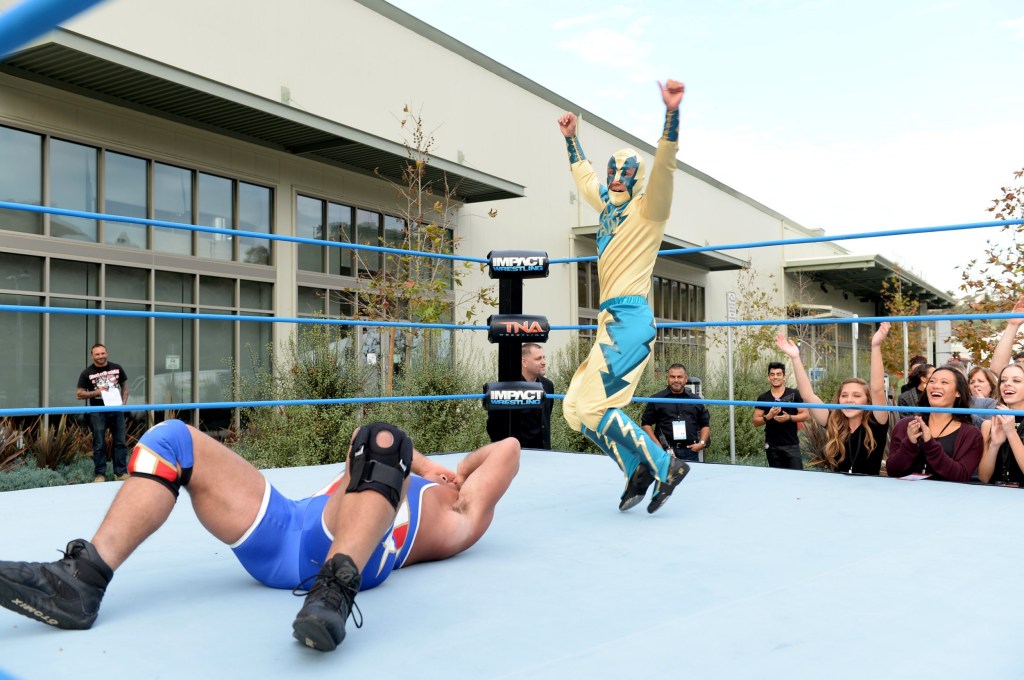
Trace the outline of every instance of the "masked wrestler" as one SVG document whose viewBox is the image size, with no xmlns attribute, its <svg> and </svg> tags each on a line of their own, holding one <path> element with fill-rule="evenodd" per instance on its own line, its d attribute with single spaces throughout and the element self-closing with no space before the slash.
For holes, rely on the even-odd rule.
<svg viewBox="0 0 1024 680">
<path fill-rule="evenodd" d="M 567 112 L 557 120 L 565 139 L 572 173 L 582 198 L 600 213 L 597 237 L 599 282 L 601 295 L 596 343 L 575 374 L 565 395 L 563 409 L 567 423 L 584 434 L 617 463 L 628 480 L 618 508 L 624 512 L 642 501 L 652 482 L 655 488 L 647 511 L 652 513 L 661 507 L 690 469 L 684 462 L 671 456 L 622 410 L 631 400 L 651 352 L 656 333 L 653 314 L 648 303 L 653 270 L 671 207 L 678 140 L 679 108 L 684 92 L 683 83 L 671 80 L 659 85 L 666 108 L 665 124 L 645 194 L 644 189 L 644 159 L 634 149 L 621 149 L 608 160 L 606 185 L 601 185 L 576 136 L 577 116 Z"/>
</svg>

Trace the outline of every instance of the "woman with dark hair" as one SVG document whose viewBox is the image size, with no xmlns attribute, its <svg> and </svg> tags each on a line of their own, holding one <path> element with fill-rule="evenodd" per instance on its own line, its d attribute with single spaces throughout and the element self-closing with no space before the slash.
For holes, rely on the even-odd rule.
<svg viewBox="0 0 1024 680">
<path fill-rule="evenodd" d="M 896 425 L 892 435 L 886 473 L 894 478 L 916 473 L 934 479 L 967 482 L 977 468 L 983 452 L 983 440 L 980 430 L 972 424 L 970 415 L 938 412 L 927 412 L 902 419 Z M 924 387 L 918 405 L 923 407 L 942 408 L 969 408 L 970 395 L 965 374 L 951 367 L 945 366 L 934 370 Z"/>
<path fill-rule="evenodd" d="M 935 368 L 934 366 L 925 362 L 916 365 L 911 369 L 908 378 L 908 385 L 913 386 L 909 389 L 902 391 L 898 399 L 897 405 L 910 407 L 918 405 L 927 382 Z"/>
<path fill-rule="evenodd" d="M 887 438 L 889 417 L 888 412 L 862 409 L 840 409 L 830 410 L 811 408 L 809 413 L 818 426 L 826 428 L 826 441 L 823 451 L 819 451 L 829 469 L 833 471 L 872 475 L 879 475 Z M 881 347 L 891 324 L 883 321 L 873 336 L 871 342 L 870 384 L 857 377 L 846 379 L 840 386 L 833 402 L 840 404 L 886 406 L 887 402 L 884 386 L 884 372 Z M 792 361 L 798 391 L 808 403 L 825 403 L 816 394 L 801 360 L 799 348 L 781 333 L 776 336 L 776 344 Z"/>
<path fill-rule="evenodd" d="M 994 416 L 983 424 L 982 431 L 986 444 L 978 469 L 978 477 L 981 482 L 995 485 L 1019 487 L 1024 483 L 1024 443 L 1022 439 L 1024 416 Z M 999 379 L 999 394 L 1001 406 L 1014 410 L 1024 410 L 1024 367 L 1016 364 L 1010 364 L 1001 371 Z"/>
</svg>

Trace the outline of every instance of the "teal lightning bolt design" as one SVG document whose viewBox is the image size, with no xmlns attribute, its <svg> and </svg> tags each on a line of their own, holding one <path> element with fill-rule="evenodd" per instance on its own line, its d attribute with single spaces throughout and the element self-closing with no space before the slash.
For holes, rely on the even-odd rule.
<svg viewBox="0 0 1024 680">
<path fill-rule="evenodd" d="M 599 217 L 599 225 L 597 233 L 598 255 L 601 256 L 614 235 L 616 227 L 625 219 L 624 211 L 629 204 L 628 202 L 620 206 L 615 206 L 610 203 L 606 203 Z M 606 187 L 602 185 L 600 189 L 602 200 L 608 201 L 608 191 Z"/>
<path fill-rule="evenodd" d="M 624 377 L 641 364 L 651 354 L 651 346 L 656 334 L 653 324 L 646 327 L 637 328 L 624 323 L 612 312 L 612 321 L 607 324 L 607 331 L 612 341 L 611 345 L 599 344 L 608 369 L 601 373 L 606 395 L 610 396 L 629 386 Z M 625 346 L 627 350 L 621 351 L 620 346 Z"/>
</svg>

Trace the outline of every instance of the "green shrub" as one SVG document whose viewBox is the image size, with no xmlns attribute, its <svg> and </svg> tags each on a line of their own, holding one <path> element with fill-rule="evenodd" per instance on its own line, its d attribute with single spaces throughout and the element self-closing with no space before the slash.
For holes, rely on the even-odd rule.
<svg viewBox="0 0 1024 680">
<path fill-rule="evenodd" d="M 35 459 L 37 466 L 55 471 L 59 468 L 73 463 L 75 459 L 91 451 L 92 434 L 84 430 L 72 421 L 69 423 L 67 415 L 62 415 L 56 425 L 45 426 L 41 417 L 31 435 L 28 450 Z"/>
<path fill-rule="evenodd" d="M 55 470 L 39 467 L 33 457 L 28 456 L 21 465 L 0 474 L 0 492 L 45 487 L 59 486 L 69 484 L 90 483 L 94 476 L 94 468 L 91 460 L 83 457 L 67 465 L 60 466 Z"/>
<path fill-rule="evenodd" d="M 0 472 L 4 471 L 19 464 L 25 453 L 24 434 L 10 418 L 2 418 L 0 422 Z"/>
<path fill-rule="evenodd" d="M 392 402 L 368 405 L 365 421 L 378 420 L 393 423 L 411 435 L 417 449 L 425 453 L 473 450 L 489 442 L 486 430 L 487 415 L 480 399 Z M 493 361 L 460 344 L 456 346 L 455 360 L 444 354 L 413 357 L 395 378 L 393 393 L 397 396 L 425 396 L 467 394 L 482 394 L 483 383 L 494 380 Z"/>
<path fill-rule="evenodd" d="M 267 400 L 334 399 L 375 396 L 369 371 L 358 359 L 344 329 L 336 326 L 311 325 L 304 328 L 297 339 L 292 335 L 279 355 L 270 347 L 268 366 L 254 361 L 253 379 L 241 379 L 238 396 L 244 401 Z M 242 427 L 235 445 L 237 452 L 258 467 L 282 467 L 325 464 L 345 460 L 351 432 L 362 420 L 360 404 L 352 404 L 241 408 Z"/>
<path fill-rule="evenodd" d="M 564 395 L 575 372 L 590 351 L 592 340 L 576 337 L 562 348 L 547 357 L 548 366 L 547 377 L 553 382 L 556 393 Z M 551 420 L 551 443 L 554 450 L 601 454 L 600 450 L 581 433 L 570 428 L 564 419 L 561 399 L 557 399 L 553 405 Z"/>
<path fill-rule="evenodd" d="M 735 413 L 736 463 L 747 465 L 766 466 L 763 429 L 753 427 L 753 407 L 737 407 Z M 711 417 L 711 445 L 704 458 L 708 462 L 728 463 L 731 459 L 730 449 L 729 406 L 708 406 Z M 767 360 L 745 368 L 734 367 L 733 384 L 733 400 L 754 400 L 769 387 L 767 380 Z M 720 400 L 729 400 L 729 379 L 725 364 L 713 369 L 703 384 L 704 398 Z"/>
</svg>

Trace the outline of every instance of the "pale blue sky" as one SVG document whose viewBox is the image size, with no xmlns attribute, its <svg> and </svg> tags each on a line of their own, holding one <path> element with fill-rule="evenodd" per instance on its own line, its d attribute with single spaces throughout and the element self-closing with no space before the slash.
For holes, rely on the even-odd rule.
<svg viewBox="0 0 1024 680">
<path fill-rule="evenodd" d="M 986 207 L 1024 162 L 1024 90 L 1019 79 L 1024 69 L 1024 2 L 1005 0 L 928 1 L 734 0 L 649 0 L 619 4 L 600 0 L 561 6 L 536 0 L 392 0 L 393 4 L 628 131 L 653 142 L 660 132 L 661 115 L 655 80 L 671 77 L 685 81 L 680 159 L 807 227 L 820 227 L 832 234 L 990 220 Z M 982 253 L 985 238 L 998 237 L 997 229 L 931 237 L 845 242 L 853 253 L 875 252 L 897 260 L 941 288 L 952 290 L 960 283 L 956 266 Z"/>
</svg>

